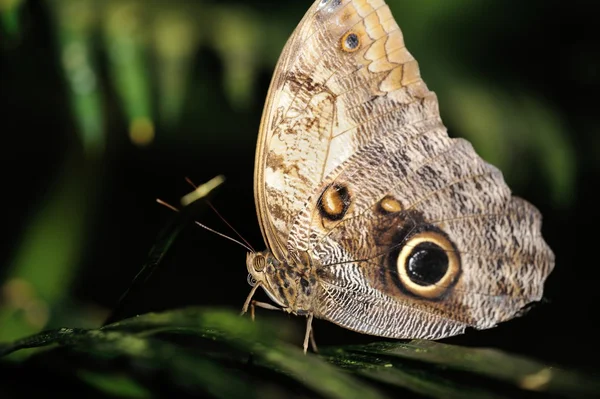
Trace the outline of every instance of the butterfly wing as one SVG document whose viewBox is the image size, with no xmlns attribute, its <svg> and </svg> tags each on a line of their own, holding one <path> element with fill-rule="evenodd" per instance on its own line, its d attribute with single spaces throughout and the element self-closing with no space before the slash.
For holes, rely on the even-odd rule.
<svg viewBox="0 0 600 399">
<path fill-rule="evenodd" d="M 389 10 L 383 1 L 373 2 L 377 10 L 368 4 L 372 2 L 319 1 L 312 5 L 284 47 L 271 83 L 262 119 L 257 148 L 255 170 L 255 199 L 259 222 L 267 245 L 277 259 L 284 259 L 288 253 L 296 253 L 296 248 L 288 245 L 291 229 L 297 216 L 307 205 L 307 201 L 322 184 L 326 176 L 357 150 L 356 136 L 360 127 L 356 122 L 368 120 L 368 104 L 360 104 L 378 93 L 392 92 L 393 80 L 398 77 L 406 83 L 413 79 L 412 89 L 426 88 L 418 76 L 417 66 L 403 44 L 402 34 L 399 29 L 379 32 L 377 43 L 369 53 L 365 55 L 366 43 L 359 43 L 355 49 L 347 47 L 346 42 L 353 44 L 350 37 L 342 39 L 343 33 L 351 27 L 377 23 L 382 19 L 388 25 L 395 24 Z M 390 75 L 384 84 L 376 79 Z M 389 61 L 385 55 L 384 48 L 392 55 Z M 370 135 L 363 135 L 361 140 L 370 141 Z M 360 5 L 363 18 L 357 13 Z M 376 68 L 376 77 L 370 70 Z"/>
<path fill-rule="evenodd" d="M 286 45 L 271 86 L 260 133 L 255 174 L 255 197 L 264 238 L 275 257 L 292 264 L 309 264 L 317 276 L 318 286 L 313 309 L 316 315 L 356 331 L 392 337 L 439 338 L 460 333 L 468 326 L 487 328 L 517 315 L 525 305 L 541 298 L 544 281 L 554 266 L 554 257 L 541 235 L 541 217 L 533 205 L 512 196 L 498 170 L 482 160 L 466 140 L 449 138 L 440 118 L 436 96 L 421 79 L 417 63 L 407 50 L 400 30 L 384 0 L 318 0 L 313 4 Z"/>
</svg>

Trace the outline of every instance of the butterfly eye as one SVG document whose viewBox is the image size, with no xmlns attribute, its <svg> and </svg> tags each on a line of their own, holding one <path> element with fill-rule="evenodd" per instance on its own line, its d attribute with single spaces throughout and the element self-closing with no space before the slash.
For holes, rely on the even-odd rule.
<svg viewBox="0 0 600 399">
<path fill-rule="evenodd" d="M 350 53 L 353 52 L 357 51 L 360 47 L 360 39 L 358 35 L 357 34 L 353 32 L 349 32 L 344 35 L 341 40 L 341 46 L 343 50 Z"/>
<path fill-rule="evenodd" d="M 442 234 L 434 231 L 426 231 L 410 237 L 398 255 L 397 260 L 397 268 L 400 280 L 405 289 L 417 296 L 429 299 L 434 299 L 442 295 L 455 283 L 460 272 L 460 260 L 457 252 L 449 239 Z"/>
<path fill-rule="evenodd" d="M 266 260 L 264 256 L 258 255 L 253 259 L 253 268 L 258 272 L 262 271 L 265 268 L 266 264 Z"/>
</svg>

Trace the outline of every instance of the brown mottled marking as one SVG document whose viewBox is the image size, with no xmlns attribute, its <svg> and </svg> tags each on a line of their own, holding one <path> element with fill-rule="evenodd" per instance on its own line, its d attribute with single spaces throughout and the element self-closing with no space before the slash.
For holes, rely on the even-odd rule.
<svg viewBox="0 0 600 399">
<path fill-rule="evenodd" d="M 379 211 L 385 214 L 402 212 L 403 208 L 401 204 L 398 200 L 391 196 L 385 196 L 379 203 Z"/>
<path fill-rule="evenodd" d="M 347 187 L 336 184 L 334 184 L 327 187 L 321 196 L 318 202 L 318 205 L 321 216 L 330 220 L 341 220 L 347 212 L 351 201 Z"/>
<path fill-rule="evenodd" d="M 319 83 L 314 81 L 310 76 L 304 73 L 294 73 L 290 72 L 287 76 L 287 80 L 290 84 L 290 88 L 295 92 L 297 92 L 301 90 L 305 90 L 309 92 L 314 93 L 319 92 L 323 90 L 323 86 Z"/>
<path fill-rule="evenodd" d="M 300 173 L 299 169 L 297 165 L 289 165 L 289 167 L 282 156 L 275 153 L 269 153 L 266 162 L 267 166 L 275 170 L 282 170 L 286 174 L 290 176 L 294 176 L 296 178 L 300 178 Z M 292 130 L 290 134 L 295 134 Z"/>
</svg>

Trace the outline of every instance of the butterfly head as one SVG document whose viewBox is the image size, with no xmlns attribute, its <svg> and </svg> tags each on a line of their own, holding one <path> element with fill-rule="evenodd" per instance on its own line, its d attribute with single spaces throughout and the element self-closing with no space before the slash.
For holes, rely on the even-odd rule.
<svg viewBox="0 0 600 399">
<path fill-rule="evenodd" d="M 251 252 L 247 253 L 246 263 L 249 274 L 248 277 L 248 283 L 253 287 L 259 284 L 267 294 L 273 302 L 282 307 L 287 307 L 286 303 L 287 301 L 280 295 L 274 294 L 279 291 L 272 289 L 273 286 L 277 287 L 278 286 L 273 279 L 277 274 L 275 271 L 276 267 L 279 263 L 270 252 L 264 251 L 266 252 Z"/>
</svg>

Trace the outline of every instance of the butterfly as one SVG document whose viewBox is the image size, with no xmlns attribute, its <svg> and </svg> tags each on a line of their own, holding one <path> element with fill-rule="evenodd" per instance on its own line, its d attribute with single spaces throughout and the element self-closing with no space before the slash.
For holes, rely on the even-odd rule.
<svg viewBox="0 0 600 399">
<path fill-rule="evenodd" d="M 463 333 L 467 327 L 487 329 L 521 314 L 527 305 L 542 298 L 544 282 L 554 267 L 554 254 L 541 236 L 541 215 L 533 205 L 512 195 L 500 171 L 480 158 L 468 141 L 449 137 L 440 117 L 437 98 L 421 78 L 418 63 L 406 48 L 402 33 L 384 0 L 318 0 L 313 3 L 285 45 L 272 78 L 262 118 L 255 157 L 254 190 L 257 215 L 267 250 L 248 253 L 246 262 L 252 289 L 241 313 L 246 313 L 259 286 L 276 305 L 261 304 L 308 318 L 304 346 L 306 352 L 315 316 L 360 333 L 393 338 L 438 339 Z"/>
</svg>

